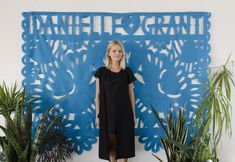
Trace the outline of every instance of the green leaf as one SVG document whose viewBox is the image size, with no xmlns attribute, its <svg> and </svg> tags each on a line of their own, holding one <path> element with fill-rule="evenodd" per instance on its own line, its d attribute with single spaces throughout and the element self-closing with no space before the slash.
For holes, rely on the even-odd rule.
<svg viewBox="0 0 235 162">
<path fill-rule="evenodd" d="M 156 160 L 160 160 L 158 161 L 163 162 L 163 160 L 156 155 L 152 153 L 152 155 L 156 158 L 158 159 Z"/>
<path fill-rule="evenodd" d="M 21 146 L 20 145 L 14 137 L 14 136 L 11 131 L 10 131 L 6 129 L 0 125 L 0 129 L 2 129 L 2 130 L 5 134 L 7 138 L 14 148 L 18 156 L 21 156 L 23 152 L 21 149 Z"/>
</svg>

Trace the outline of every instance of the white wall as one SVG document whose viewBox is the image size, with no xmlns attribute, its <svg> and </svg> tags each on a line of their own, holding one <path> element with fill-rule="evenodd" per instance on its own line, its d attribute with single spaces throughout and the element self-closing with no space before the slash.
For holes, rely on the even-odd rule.
<svg viewBox="0 0 235 162">
<path fill-rule="evenodd" d="M 94 0 L 21 0 L 0 0 L 0 24 L 1 22 L 0 31 L 0 84 L 4 79 L 9 85 L 15 81 L 20 83 L 23 78 L 21 72 L 23 65 L 21 61 L 23 54 L 21 47 L 23 43 L 21 36 L 22 31 L 21 24 L 22 17 L 21 13 L 24 11 L 63 11 L 86 12 L 155 12 L 204 11 L 211 12 L 212 16 L 210 20 L 212 25 L 210 30 L 211 36 L 210 42 L 212 49 L 210 53 L 212 59 L 211 66 L 216 66 L 224 63 L 226 59 L 231 52 L 235 52 L 235 18 L 231 15 L 235 15 L 235 2 L 231 0 L 153 0 Z M 227 138 L 223 138 L 220 148 L 219 155 L 222 162 L 235 162 L 234 145 L 235 147 L 235 135 L 233 135 L 231 139 Z M 155 162 L 156 160 L 152 157 L 151 152 L 144 151 L 143 146 L 136 139 L 136 157 L 129 160 L 131 162 L 143 162 L 141 161 Z M 74 156 L 73 161 L 91 162 L 92 161 L 103 161 L 98 159 L 98 146 L 97 144 L 93 146 L 92 151 L 86 152 L 79 156 Z M 235 118 L 234 114 L 232 118 L 233 128 L 233 132 L 235 132 Z M 164 153 L 161 151 L 160 156 L 164 157 Z M 232 59 L 235 60 L 235 54 L 233 54 Z M 233 99 L 233 106 L 235 110 L 235 103 Z M 0 118 L 0 123 L 4 122 Z M 234 88 L 232 93 L 235 93 Z"/>
</svg>

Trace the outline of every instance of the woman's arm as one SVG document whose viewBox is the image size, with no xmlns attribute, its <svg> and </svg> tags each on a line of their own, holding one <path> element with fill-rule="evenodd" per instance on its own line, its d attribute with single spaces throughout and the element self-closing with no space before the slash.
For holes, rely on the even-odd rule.
<svg viewBox="0 0 235 162">
<path fill-rule="evenodd" d="M 100 108 L 99 105 L 100 107 L 100 91 L 99 82 L 99 78 L 96 78 L 96 90 L 95 99 L 96 113 L 96 118 L 98 116 Z"/>
<path fill-rule="evenodd" d="M 133 88 L 134 84 L 133 86 L 133 82 L 128 85 L 129 93 L 129 97 L 131 102 L 133 114 L 135 119 L 135 100 Z"/>
</svg>

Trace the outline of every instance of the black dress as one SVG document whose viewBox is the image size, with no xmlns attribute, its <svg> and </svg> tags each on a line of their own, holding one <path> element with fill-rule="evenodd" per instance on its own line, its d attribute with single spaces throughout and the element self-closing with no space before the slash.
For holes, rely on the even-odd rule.
<svg viewBox="0 0 235 162">
<path fill-rule="evenodd" d="M 99 81 L 100 93 L 100 110 L 98 116 L 100 120 L 99 137 L 99 158 L 108 160 L 110 161 L 109 157 L 108 142 L 108 134 L 116 134 L 116 159 L 129 158 L 135 156 L 135 147 L 134 130 L 134 126 L 133 113 L 130 98 L 129 99 L 128 85 L 136 80 L 132 71 L 129 67 L 122 69 L 118 72 L 113 72 L 105 67 L 101 67 L 95 72 L 95 77 L 99 78 L 100 82 Z"/>
</svg>

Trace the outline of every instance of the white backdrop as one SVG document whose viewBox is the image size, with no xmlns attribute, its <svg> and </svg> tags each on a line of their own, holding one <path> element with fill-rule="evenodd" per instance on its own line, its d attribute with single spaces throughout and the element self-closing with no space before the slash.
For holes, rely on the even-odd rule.
<svg viewBox="0 0 235 162">
<path fill-rule="evenodd" d="M 80 12 L 163 12 L 198 11 L 205 11 L 213 13 L 210 19 L 211 23 L 211 29 L 210 27 L 211 38 L 210 42 L 212 49 L 210 53 L 212 61 L 210 66 L 218 66 L 225 62 L 229 54 L 233 51 L 232 59 L 235 60 L 235 18 L 231 15 L 235 15 L 235 2 L 231 0 L 153 0 L 107 0 L 29 0 L 0 0 L 0 19 L 1 23 L 0 30 L 0 85 L 4 79 L 9 84 L 13 83 L 16 81 L 20 84 L 22 79 L 21 70 L 23 66 L 21 59 L 24 54 L 21 49 L 23 42 L 21 35 L 22 31 L 21 22 L 23 18 L 21 13 L 25 11 L 61 11 L 69 12 L 67 11 Z M 235 146 L 235 136 L 234 133 L 231 139 L 227 137 L 223 137 L 220 147 L 219 153 L 220 161 L 225 162 L 235 162 L 235 154 L 233 146 Z M 151 152 L 146 152 L 141 144 L 136 139 L 136 157 L 129 159 L 129 162 L 141 162 L 145 161 L 152 162 L 158 161 L 151 155 Z M 78 161 L 85 162 L 102 162 L 103 160 L 98 160 L 98 143 L 92 146 L 92 151 L 86 152 L 79 156 L 74 156 L 72 162 Z M 235 117 L 233 114 L 232 119 L 233 132 L 235 132 Z M 164 152 L 162 150 L 157 154 L 164 158 L 165 156 Z M 235 101 L 233 100 L 233 108 L 235 113 Z M 0 116 L 0 123 L 3 124 L 4 122 Z M 235 97 L 235 89 L 233 89 L 233 98 Z"/>
</svg>

